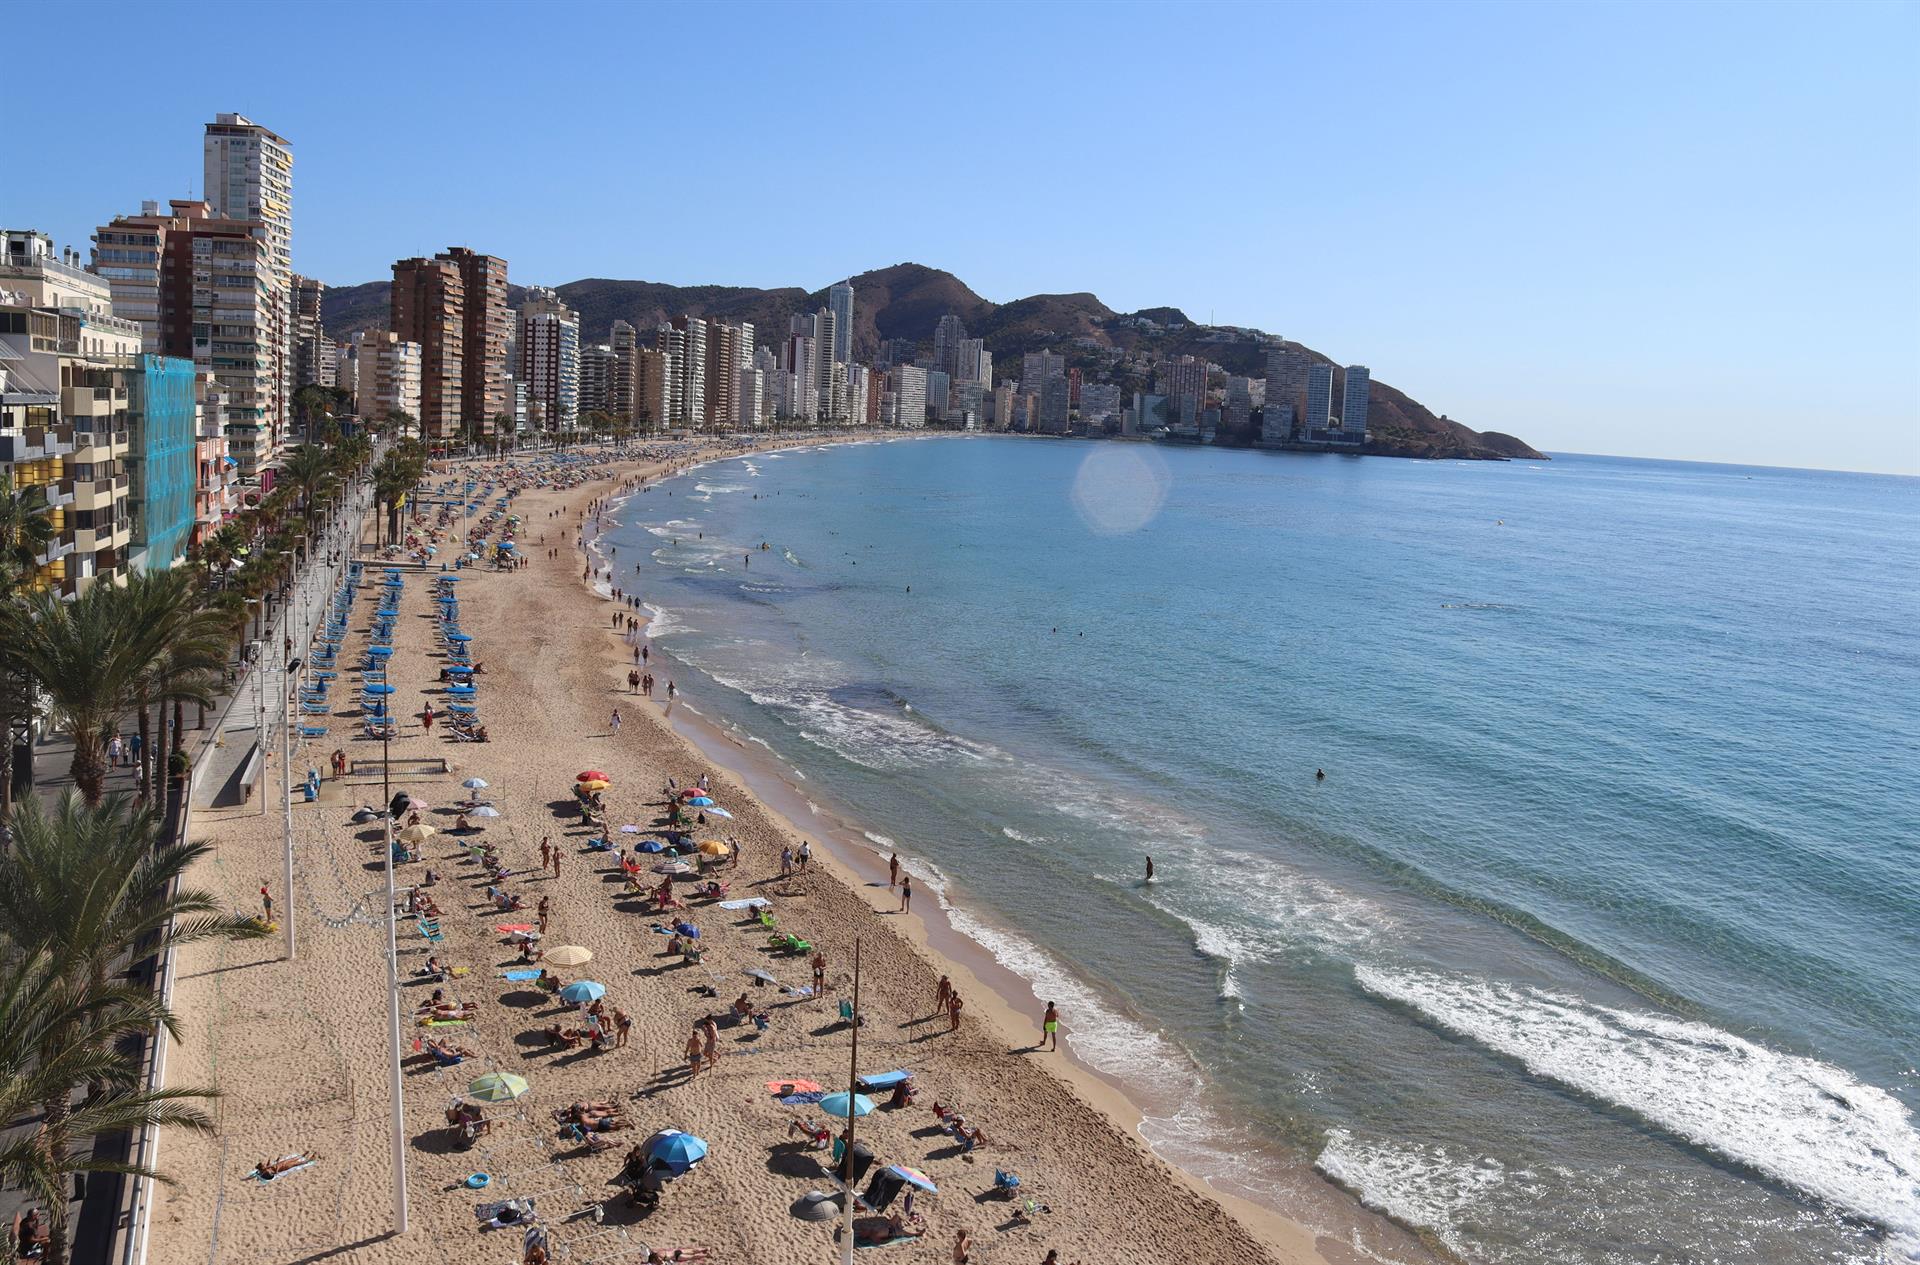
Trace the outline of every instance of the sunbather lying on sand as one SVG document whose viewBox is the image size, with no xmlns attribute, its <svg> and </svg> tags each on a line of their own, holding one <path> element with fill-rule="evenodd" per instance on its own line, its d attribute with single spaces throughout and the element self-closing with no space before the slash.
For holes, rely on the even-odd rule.
<svg viewBox="0 0 1920 1265">
<path fill-rule="evenodd" d="M 317 1151 L 305 1151 L 286 1155 L 277 1159 L 260 1161 L 254 1168 L 250 1175 L 261 1180 L 270 1180 L 281 1173 L 315 1162 L 320 1158 Z"/>
<path fill-rule="evenodd" d="M 832 1135 L 830 1130 L 822 1126 L 810 1117 L 803 1117 L 790 1121 L 788 1134 L 791 1138 L 796 1132 L 807 1138 L 812 1149 L 824 1149 L 831 1140 Z"/>
<path fill-rule="evenodd" d="M 478 1057 L 476 1052 L 461 1046 L 455 1045 L 448 1041 L 435 1039 L 425 1042 L 425 1048 L 441 1058 L 452 1060 Z"/>
</svg>

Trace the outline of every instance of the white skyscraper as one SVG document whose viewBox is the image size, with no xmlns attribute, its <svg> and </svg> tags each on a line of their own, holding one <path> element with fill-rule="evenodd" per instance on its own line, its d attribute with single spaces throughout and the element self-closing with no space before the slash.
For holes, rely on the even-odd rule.
<svg viewBox="0 0 1920 1265">
<path fill-rule="evenodd" d="M 580 348 L 578 318 L 551 289 L 534 288 L 518 313 L 514 377 L 528 388 L 529 404 L 538 408 L 546 429 L 570 430 L 579 417 Z"/>
<path fill-rule="evenodd" d="M 832 343 L 832 357 L 836 362 L 851 362 L 851 343 L 853 332 L 854 300 L 854 290 L 849 282 L 843 281 L 830 288 L 828 296 L 828 307 L 834 318 L 834 335 Z"/>
<path fill-rule="evenodd" d="M 294 345 L 291 252 L 292 158 L 290 142 L 239 114 L 221 113 L 204 128 L 204 197 L 214 218 L 256 221 L 264 226 L 261 274 L 255 278 L 262 300 L 258 306 L 265 325 L 242 328 L 235 322 L 222 323 L 229 328 L 208 330 L 214 343 L 247 344 L 244 354 L 259 360 L 265 382 L 255 449 L 261 461 L 269 460 L 287 443 Z"/>
</svg>

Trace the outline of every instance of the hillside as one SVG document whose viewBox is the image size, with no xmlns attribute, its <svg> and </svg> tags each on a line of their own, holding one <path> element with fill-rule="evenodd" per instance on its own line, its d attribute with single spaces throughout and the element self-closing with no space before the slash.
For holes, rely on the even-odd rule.
<svg viewBox="0 0 1920 1265">
<path fill-rule="evenodd" d="M 1156 307 L 1129 314 L 1116 313 L 1091 293 L 1035 295 L 999 305 L 982 297 L 949 272 L 905 262 L 850 278 L 855 290 L 854 356 L 870 360 L 883 339 L 900 338 L 928 344 L 940 317 L 952 312 L 993 352 L 1000 375 L 1017 377 L 1021 355 L 1045 348 L 1064 351 L 1073 366 L 1111 376 L 1129 391 L 1149 385 L 1128 370 L 1127 357 L 1195 355 L 1216 363 L 1229 373 L 1261 377 L 1272 341 L 1257 332 L 1195 325 L 1178 308 Z M 759 342 L 772 343 L 784 336 L 794 313 L 810 313 L 825 305 L 827 289 L 678 286 L 652 282 L 590 278 L 554 287 L 581 318 L 583 339 L 604 342 L 614 319 L 625 319 L 644 334 L 677 314 L 753 322 Z M 1440 414 L 1376 378 L 1372 385 L 1369 450 L 1390 456 L 1541 458 L 1541 454 L 1511 435 L 1477 431 Z M 386 326 L 389 284 L 383 281 L 326 290 L 322 322 L 333 337 Z M 1330 356 L 1290 343 L 1321 362 L 1338 363 Z M 518 305 L 526 289 L 510 285 L 509 302 Z M 1246 436 L 1222 436 L 1223 442 L 1246 441 Z"/>
</svg>

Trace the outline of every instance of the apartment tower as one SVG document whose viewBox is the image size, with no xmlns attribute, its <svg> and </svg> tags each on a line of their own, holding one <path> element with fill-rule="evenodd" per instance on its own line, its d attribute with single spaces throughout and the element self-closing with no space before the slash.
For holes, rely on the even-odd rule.
<svg viewBox="0 0 1920 1265">
<path fill-rule="evenodd" d="M 287 442 L 294 348 L 291 249 L 292 193 L 292 155 L 289 141 L 240 114 L 221 113 L 205 127 L 203 146 L 204 198 L 210 219 L 259 223 L 263 231 L 254 271 L 260 300 L 250 305 L 251 325 L 238 314 L 215 320 L 226 332 L 213 334 L 214 342 L 248 343 L 260 370 L 252 398 L 228 399 L 230 437 L 238 424 L 258 429 L 250 448 L 261 463 L 271 460 Z"/>
</svg>

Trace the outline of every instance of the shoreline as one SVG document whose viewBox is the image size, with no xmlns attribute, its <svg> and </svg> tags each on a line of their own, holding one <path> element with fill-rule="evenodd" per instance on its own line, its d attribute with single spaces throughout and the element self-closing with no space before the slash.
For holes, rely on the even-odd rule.
<svg viewBox="0 0 1920 1265">
<path fill-rule="evenodd" d="M 1437 1261 L 1455 1259 L 1415 1230 L 1362 1203 L 1354 1193 L 1303 1161 L 1300 1173 L 1346 1217 L 1342 1232 L 1365 1238 L 1362 1252 L 1266 1203 L 1248 1189 L 1230 1189 L 1231 1179 L 1204 1175 L 1165 1155 L 1141 1130 L 1151 1113 L 1117 1078 L 1089 1064 L 1076 1050 L 1070 1017 L 1062 1025 L 1062 1059 L 1043 1066 L 1179 1178 L 1254 1230 L 1271 1249 L 1285 1253 L 1309 1245 L 1319 1261 Z M 787 761 L 760 740 L 758 753 L 711 715 L 688 702 L 682 688 L 678 705 L 647 713 L 686 745 L 731 774 L 792 839 L 822 844 L 828 866 L 848 888 L 863 897 L 892 902 L 879 836 L 845 808 L 815 804 L 814 797 L 833 799 L 832 791 L 810 792 L 792 782 Z M 902 859 L 902 872 L 911 872 L 922 894 L 934 887 L 935 904 L 921 907 L 917 919 L 887 925 L 968 991 L 970 1016 L 983 1008 L 977 999 L 985 996 L 990 1019 L 1016 1047 L 1037 1030 L 1037 1015 L 1045 1004 L 1032 981 L 1000 961 L 991 947 L 954 925 L 944 893 L 919 864 Z M 604 510 L 617 527 L 629 526 L 637 492 L 619 494 Z M 649 626 L 657 618 L 645 592 L 630 592 L 641 601 L 637 639 L 623 645 L 647 643 Z M 602 566 L 619 567 L 595 545 L 611 529 L 602 527 L 582 534 L 582 547 Z M 679 471 L 654 478 L 656 483 L 730 460 L 741 454 L 720 454 L 695 460 Z M 710 683 L 703 673 L 652 642 L 655 670 L 662 658 Z M 599 579 L 583 582 L 582 588 L 603 602 L 612 600 Z M 970 438 L 965 431 L 888 437 L 907 439 Z M 836 443 L 877 441 L 857 435 L 799 446 L 824 447 Z"/>
</svg>

